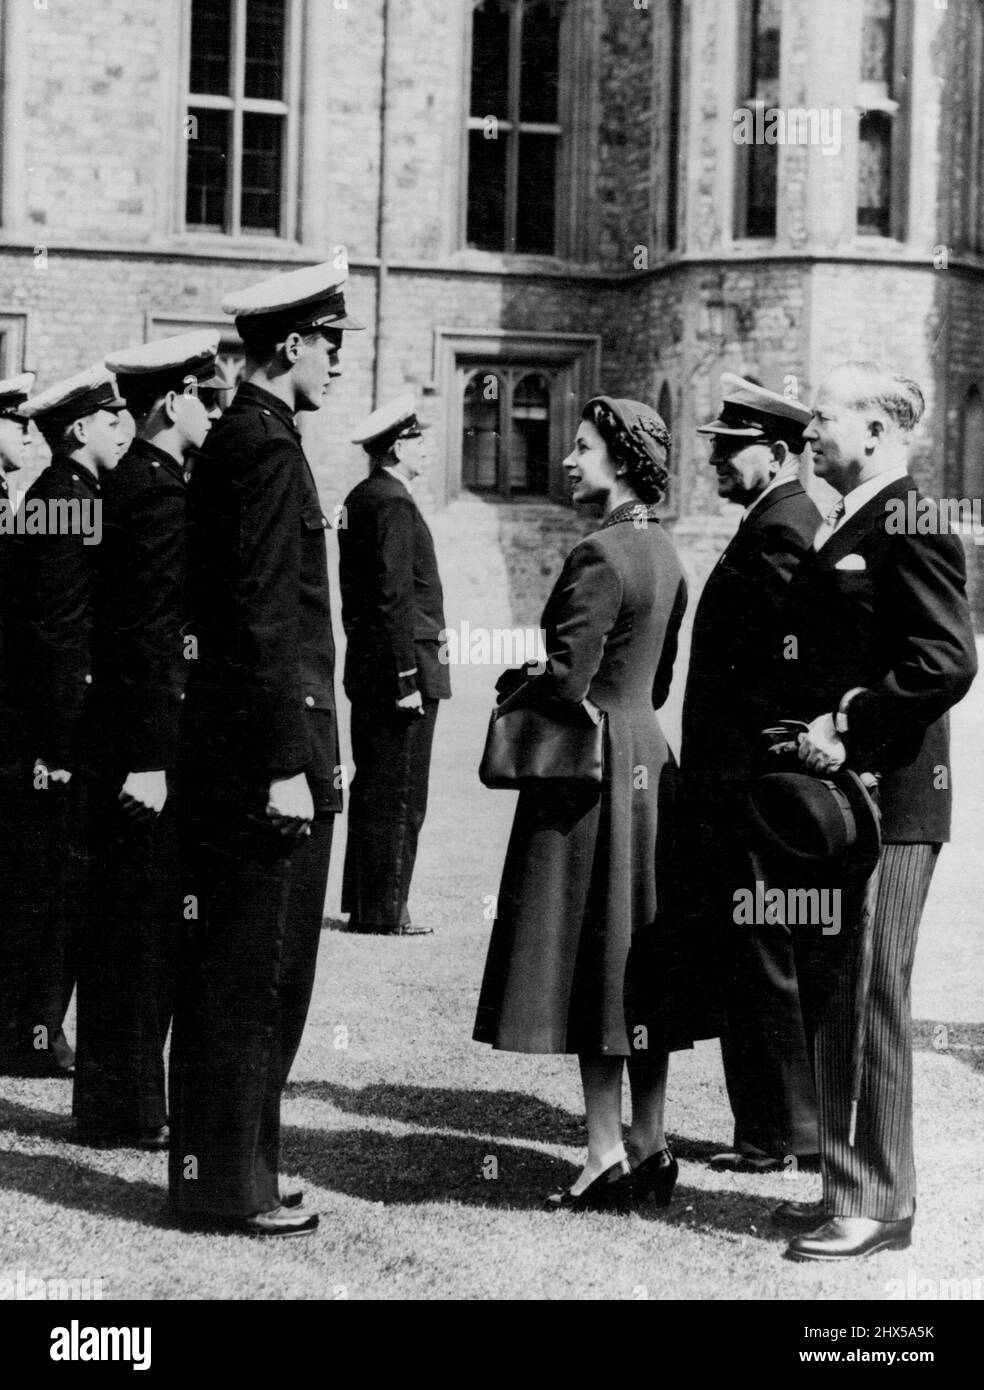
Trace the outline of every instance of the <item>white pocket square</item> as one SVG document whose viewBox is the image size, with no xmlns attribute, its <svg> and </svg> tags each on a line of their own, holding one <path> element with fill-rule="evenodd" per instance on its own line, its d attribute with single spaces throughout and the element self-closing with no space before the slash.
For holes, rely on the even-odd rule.
<svg viewBox="0 0 984 1390">
<path fill-rule="evenodd" d="M 853 553 L 845 556 L 833 566 L 835 569 L 845 571 L 861 571 L 866 570 L 866 562 L 863 556 Z"/>
</svg>

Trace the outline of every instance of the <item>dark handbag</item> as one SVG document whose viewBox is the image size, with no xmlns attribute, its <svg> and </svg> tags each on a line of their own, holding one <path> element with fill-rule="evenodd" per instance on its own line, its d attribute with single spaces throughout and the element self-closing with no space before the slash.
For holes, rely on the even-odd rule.
<svg viewBox="0 0 984 1390">
<path fill-rule="evenodd" d="M 576 707 L 555 699 L 532 698 L 531 682 L 525 682 L 492 711 L 479 772 L 480 779 L 485 786 L 494 789 L 520 789 L 532 787 L 586 787 L 599 790 L 605 774 L 605 747 L 607 736 L 607 715 L 584 702 Z"/>
</svg>

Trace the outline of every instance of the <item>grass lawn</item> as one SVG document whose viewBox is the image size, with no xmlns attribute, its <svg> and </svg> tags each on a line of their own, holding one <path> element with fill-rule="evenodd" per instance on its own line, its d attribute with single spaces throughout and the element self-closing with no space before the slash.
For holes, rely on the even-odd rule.
<svg viewBox="0 0 984 1390">
<path fill-rule="evenodd" d="M 0 1080 L 0 1277 L 102 1278 L 105 1298 L 200 1299 L 463 1299 L 882 1299 L 891 1279 L 979 1278 L 984 1155 L 980 1119 L 984 1094 L 980 904 L 984 900 L 983 799 L 970 770 L 984 765 L 984 722 L 977 693 L 956 712 L 957 842 L 944 853 L 924 920 L 915 986 L 918 1219 L 912 1249 L 843 1268 L 789 1264 L 767 1217 L 776 1200 L 817 1196 L 819 1178 L 717 1174 L 705 1158 L 731 1138 L 717 1043 L 704 1043 L 672 1061 L 668 1119 L 682 1174 L 671 1207 L 630 1215 L 572 1217 L 538 1210 L 544 1195 L 574 1178 L 584 1140 L 575 1059 L 497 1054 L 470 1041 L 474 1011 L 513 797 L 480 789 L 475 772 L 495 672 L 465 669 L 455 674 L 456 698 L 439 718 L 429 819 L 423 836 L 411 911 L 437 929 L 431 938 L 386 940 L 324 931 L 316 991 L 306 1035 L 285 1102 L 284 1171 L 298 1178 L 323 1220 L 314 1238 L 276 1242 L 180 1234 L 166 1224 L 164 1157 L 82 1149 L 71 1141 L 70 1086 L 61 1081 Z M 343 843 L 338 835 L 328 902 L 337 906 Z"/>
</svg>

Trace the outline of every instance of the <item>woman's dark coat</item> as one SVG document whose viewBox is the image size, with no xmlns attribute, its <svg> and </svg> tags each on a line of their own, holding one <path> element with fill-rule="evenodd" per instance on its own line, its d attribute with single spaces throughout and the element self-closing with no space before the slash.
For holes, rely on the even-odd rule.
<svg viewBox="0 0 984 1390">
<path fill-rule="evenodd" d="M 659 977 L 659 921 L 668 908 L 668 882 L 657 870 L 657 827 L 672 832 L 675 764 L 655 714 L 668 692 L 686 598 L 686 584 L 675 549 L 649 508 L 626 506 L 613 513 L 601 529 L 578 544 L 568 558 L 542 615 L 548 661 L 538 684 L 547 693 L 575 703 L 587 697 L 607 712 L 609 740 L 603 794 L 577 806 L 541 791 L 521 793 L 507 853 L 475 1027 L 475 1038 L 501 1049 L 521 1052 L 625 1055 L 659 1043 L 652 1030 L 662 1031 L 659 1001 L 665 982 Z M 661 832 L 660 855 L 668 872 L 673 854 Z"/>
</svg>

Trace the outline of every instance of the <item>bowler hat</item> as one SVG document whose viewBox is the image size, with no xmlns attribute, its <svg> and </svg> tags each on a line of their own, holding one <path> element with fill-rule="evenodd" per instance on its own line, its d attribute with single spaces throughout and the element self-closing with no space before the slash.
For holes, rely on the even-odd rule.
<svg viewBox="0 0 984 1390">
<path fill-rule="evenodd" d="M 792 866 L 817 869 L 844 865 L 858 871 L 874 869 L 881 847 L 879 810 L 859 775 L 844 768 L 833 775 L 818 777 L 807 772 L 789 771 L 769 773 L 752 781 L 747 800 L 748 820 L 754 843 Z"/>
</svg>

